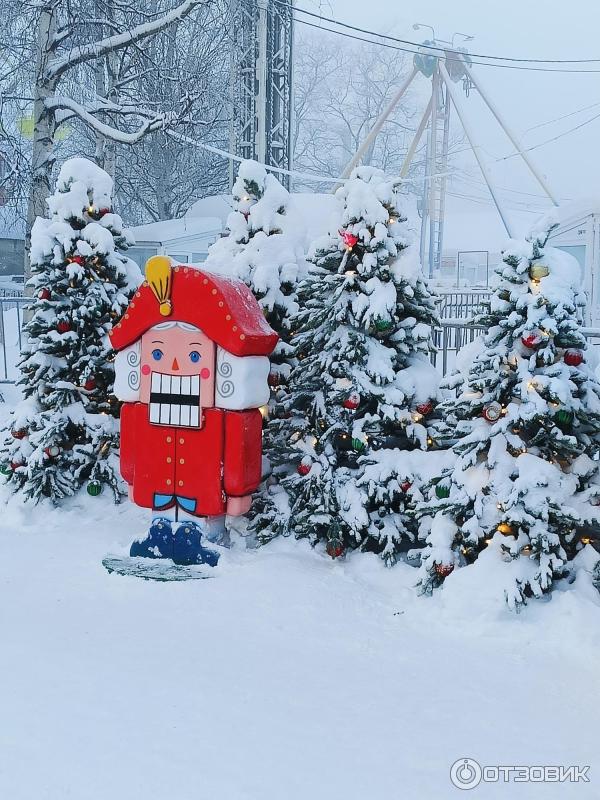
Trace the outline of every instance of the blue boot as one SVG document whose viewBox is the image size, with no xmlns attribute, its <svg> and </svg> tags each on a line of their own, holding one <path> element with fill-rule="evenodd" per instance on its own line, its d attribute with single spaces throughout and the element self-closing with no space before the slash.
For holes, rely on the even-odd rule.
<svg viewBox="0 0 600 800">
<path fill-rule="evenodd" d="M 186 522 L 181 524 L 174 535 L 173 542 L 173 560 L 176 564 L 185 565 L 203 564 L 205 563 L 212 567 L 217 565 L 219 558 L 219 554 L 213 551 L 205 549 L 201 543 L 201 529 L 199 525 L 193 522 Z"/>
<path fill-rule="evenodd" d="M 130 550 L 130 556 L 135 557 L 135 556 L 149 558 L 173 558 L 173 536 L 170 519 L 158 517 L 154 519 L 147 535 L 143 540 L 137 540 L 132 543 Z"/>
</svg>

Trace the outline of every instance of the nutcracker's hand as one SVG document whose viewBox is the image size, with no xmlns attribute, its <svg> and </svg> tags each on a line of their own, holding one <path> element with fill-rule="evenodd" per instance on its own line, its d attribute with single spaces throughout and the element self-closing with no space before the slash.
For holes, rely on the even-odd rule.
<svg viewBox="0 0 600 800">
<path fill-rule="evenodd" d="M 229 497 L 227 500 L 226 513 L 230 516 L 239 516 L 245 514 L 250 509 L 252 497 L 249 495 L 238 497 Z"/>
</svg>

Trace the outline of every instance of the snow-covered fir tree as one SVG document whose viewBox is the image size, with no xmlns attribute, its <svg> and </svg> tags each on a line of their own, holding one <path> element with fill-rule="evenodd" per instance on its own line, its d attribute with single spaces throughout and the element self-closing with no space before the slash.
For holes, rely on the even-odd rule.
<svg viewBox="0 0 600 800">
<path fill-rule="evenodd" d="M 271 358 L 273 367 L 271 380 L 274 385 L 285 384 L 291 368 L 290 319 L 298 308 L 296 295 L 298 283 L 306 275 L 307 267 L 304 256 L 303 238 L 288 220 L 286 213 L 290 198 L 289 193 L 272 174 L 268 174 L 264 166 L 255 161 L 248 160 L 241 163 L 232 191 L 233 211 L 229 214 L 226 225 L 227 233 L 212 245 L 204 266 L 210 271 L 239 278 L 249 286 L 257 298 L 270 325 L 280 335 L 280 342 Z"/>
<path fill-rule="evenodd" d="M 487 332 L 455 398 L 440 406 L 447 430 L 454 440 L 455 465 L 436 480 L 430 501 L 418 510 L 430 527 L 419 586 L 422 593 L 429 593 L 446 579 L 456 567 L 478 561 L 474 568 L 490 568 L 500 584 L 510 607 L 519 609 L 528 597 L 544 595 L 568 571 L 568 563 L 600 523 L 600 487 L 598 454 L 600 443 L 600 386 L 594 373 L 593 358 L 578 321 L 585 299 L 582 293 L 579 266 L 573 257 L 546 244 L 555 223 L 546 217 L 526 241 L 511 241 L 498 271 L 500 279 L 487 314 L 480 319 Z"/>
<path fill-rule="evenodd" d="M 324 544 L 333 558 L 352 548 L 378 552 L 389 564 L 416 539 L 410 509 L 420 494 L 405 451 L 427 447 L 427 419 L 437 399 L 438 375 L 430 364 L 431 328 L 436 322 L 435 301 L 422 275 L 418 255 L 402 211 L 398 187 L 379 170 L 361 166 L 337 193 L 343 208 L 339 232 L 316 243 L 309 257 L 314 269 L 299 290 L 299 313 L 293 318 L 296 365 L 292 371 L 282 413 L 268 423 L 277 446 L 270 455 L 274 465 L 274 484 L 257 501 L 252 527 L 263 540 L 283 532 Z"/>
<path fill-rule="evenodd" d="M 111 393 L 114 380 L 113 355 L 106 334 L 116 319 L 123 314 L 131 294 L 142 279 L 136 264 L 121 253 L 131 242 L 119 216 L 112 212 L 112 179 L 96 165 L 81 157 L 64 162 L 59 174 L 55 193 L 48 200 L 49 218 L 37 217 L 32 232 L 30 257 L 32 273 L 28 286 L 32 293 L 19 368 L 23 399 L 11 414 L 1 453 L 2 469 L 15 490 L 36 501 L 46 496 L 55 502 L 77 491 L 86 482 L 89 494 L 98 495 L 106 484 L 117 500 L 121 494 L 118 464 L 118 403 Z"/>
</svg>

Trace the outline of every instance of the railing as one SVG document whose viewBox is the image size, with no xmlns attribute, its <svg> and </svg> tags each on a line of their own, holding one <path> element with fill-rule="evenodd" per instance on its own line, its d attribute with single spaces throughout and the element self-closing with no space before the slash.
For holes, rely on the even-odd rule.
<svg viewBox="0 0 600 800">
<path fill-rule="evenodd" d="M 473 289 L 469 290 L 436 288 L 436 292 L 438 296 L 438 313 L 441 319 L 469 319 L 475 316 L 479 313 L 484 310 L 484 304 L 490 299 L 492 292 L 487 289 Z"/>
<path fill-rule="evenodd" d="M 23 311 L 29 299 L 20 295 L 13 296 L 0 296 L 0 384 L 14 383 L 17 377 L 17 370 L 16 366 L 22 343 Z M 434 342 L 436 350 L 432 355 L 432 362 L 444 376 L 455 367 L 457 355 L 464 347 L 483 335 L 486 329 L 473 323 L 471 319 L 459 318 L 446 318 L 441 320 L 441 325 L 434 330 Z M 581 328 L 587 340 L 594 346 L 600 346 L 600 328 Z M 476 297 L 482 293 L 474 290 L 468 293 Z M 459 291 L 460 295 L 466 294 Z"/>
<path fill-rule="evenodd" d="M 30 299 L 20 294 L 11 296 L 0 296 L 0 384 L 14 383 L 17 376 L 17 370 L 16 365 L 22 344 L 23 313 L 24 307 Z"/>
<path fill-rule="evenodd" d="M 445 377 L 455 367 L 457 355 L 464 347 L 483 335 L 487 329 L 483 326 L 474 324 L 471 320 L 459 319 L 443 319 L 439 328 L 434 330 L 434 342 L 436 349 L 431 358 L 432 362 Z M 600 347 L 600 328 L 583 327 L 581 330 L 588 342 L 595 347 Z"/>
</svg>

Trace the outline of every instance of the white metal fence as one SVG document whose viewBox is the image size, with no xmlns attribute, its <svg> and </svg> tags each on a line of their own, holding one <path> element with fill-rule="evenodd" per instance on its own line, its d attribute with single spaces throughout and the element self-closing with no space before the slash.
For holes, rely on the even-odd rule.
<svg viewBox="0 0 600 800">
<path fill-rule="evenodd" d="M 444 376 L 454 368 L 457 355 L 464 347 L 483 335 L 485 329 L 471 322 L 473 315 L 478 312 L 490 293 L 483 290 L 471 290 L 467 292 L 458 291 L 438 292 L 441 296 L 440 305 L 441 326 L 434 331 L 434 342 L 437 349 L 432 356 L 432 362 Z M 18 376 L 16 365 L 22 344 L 23 312 L 29 299 L 18 293 L 0 296 L 0 384 L 14 383 Z M 590 343 L 600 347 L 600 328 L 584 328 L 583 332 Z"/>
</svg>

